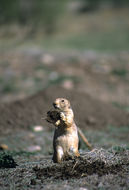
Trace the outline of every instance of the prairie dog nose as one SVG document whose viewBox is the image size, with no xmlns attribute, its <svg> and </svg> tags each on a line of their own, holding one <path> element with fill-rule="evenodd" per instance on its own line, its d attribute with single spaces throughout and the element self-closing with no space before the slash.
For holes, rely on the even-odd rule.
<svg viewBox="0 0 129 190">
<path fill-rule="evenodd" d="M 54 102 L 53 104 L 54 108 L 57 108 L 57 104 Z"/>
</svg>

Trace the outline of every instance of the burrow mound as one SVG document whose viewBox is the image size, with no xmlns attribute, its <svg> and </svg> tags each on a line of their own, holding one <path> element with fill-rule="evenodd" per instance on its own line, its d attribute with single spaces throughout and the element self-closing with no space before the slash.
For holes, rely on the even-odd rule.
<svg viewBox="0 0 129 190">
<path fill-rule="evenodd" d="M 127 168 L 127 166 L 129 162 L 129 151 L 120 149 L 123 151 L 119 153 L 116 151 L 109 151 L 102 149 L 96 149 L 94 150 L 86 153 L 82 156 L 73 160 L 66 161 L 61 164 L 54 164 L 47 166 L 34 167 L 33 170 L 35 171 L 37 179 L 45 180 L 46 179 L 63 179 L 61 180 L 72 178 L 79 178 L 84 177 L 90 175 L 97 174 L 98 176 L 102 176 L 107 174 L 113 174 L 114 175 L 122 172 L 123 173 L 127 174 L 128 173 Z"/>
<path fill-rule="evenodd" d="M 75 119 L 78 126 L 82 128 L 94 127 L 95 128 L 103 128 L 110 124 L 118 126 L 124 126 L 129 124 L 129 114 L 128 114 L 121 110 L 116 108 L 111 105 L 92 98 L 88 95 L 84 93 L 80 93 L 73 90 L 65 90 L 65 89 L 58 86 L 53 86 L 32 96 L 25 99 L 9 103 L 5 103 L 0 105 L 0 134 L 8 133 L 14 131 L 12 130 L 21 129 L 27 129 L 31 126 L 40 124 L 41 125 L 47 126 L 48 124 L 43 120 L 41 118 L 46 116 L 46 112 L 52 107 L 52 103 L 57 97 L 61 97 L 68 98 L 71 102 L 75 115 Z"/>
</svg>

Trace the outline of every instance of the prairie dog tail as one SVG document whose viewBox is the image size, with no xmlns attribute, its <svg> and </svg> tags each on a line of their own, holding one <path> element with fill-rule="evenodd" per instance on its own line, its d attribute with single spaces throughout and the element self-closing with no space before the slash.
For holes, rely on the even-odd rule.
<svg viewBox="0 0 129 190">
<path fill-rule="evenodd" d="M 78 127 L 78 132 L 80 136 L 84 142 L 88 147 L 89 150 L 92 150 L 93 149 L 91 145 L 88 141 L 81 129 Z"/>
</svg>

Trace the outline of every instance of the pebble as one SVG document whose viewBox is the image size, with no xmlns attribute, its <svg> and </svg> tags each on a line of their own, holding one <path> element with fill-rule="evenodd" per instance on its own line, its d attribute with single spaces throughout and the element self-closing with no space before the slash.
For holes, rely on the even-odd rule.
<svg viewBox="0 0 129 190">
<path fill-rule="evenodd" d="M 43 131 L 43 127 L 41 126 L 34 126 L 34 128 L 33 128 L 35 132 L 38 132 Z"/>
</svg>

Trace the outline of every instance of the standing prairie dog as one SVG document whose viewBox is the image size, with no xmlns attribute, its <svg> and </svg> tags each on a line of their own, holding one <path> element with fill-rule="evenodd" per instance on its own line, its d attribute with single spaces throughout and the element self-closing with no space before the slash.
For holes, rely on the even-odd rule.
<svg viewBox="0 0 129 190">
<path fill-rule="evenodd" d="M 53 144 L 54 152 L 53 157 L 53 161 L 59 163 L 63 160 L 68 156 L 80 156 L 79 152 L 78 151 L 78 142 L 79 144 L 78 132 L 77 127 L 74 121 L 74 116 L 73 111 L 68 100 L 63 98 L 58 98 L 54 101 L 53 105 L 56 111 L 57 110 L 59 112 L 60 116 L 60 118 L 53 122 L 56 127 L 54 135 Z"/>
<path fill-rule="evenodd" d="M 74 114 L 69 101 L 67 99 L 63 98 L 58 98 L 54 101 L 53 105 L 55 109 L 48 112 L 46 120 L 51 123 L 53 123 L 56 127 L 54 135 L 53 144 L 54 152 L 53 157 L 53 161 L 59 163 L 63 160 L 68 156 L 80 156 L 79 152 L 78 151 L 78 145 L 79 141 L 78 134 L 78 132 L 84 142 L 88 147 L 91 151 L 92 149 L 92 147 L 84 135 L 80 128 L 77 127 L 74 121 Z"/>
</svg>

